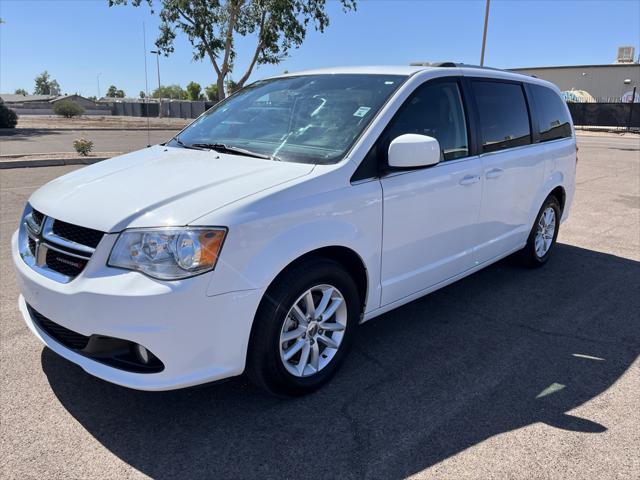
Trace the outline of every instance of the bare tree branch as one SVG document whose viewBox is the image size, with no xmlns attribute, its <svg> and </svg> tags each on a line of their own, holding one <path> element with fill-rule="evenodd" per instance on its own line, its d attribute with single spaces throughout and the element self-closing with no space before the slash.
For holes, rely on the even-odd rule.
<svg viewBox="0 0 640 480">
<path fill-rule="evenodd" d="M 146 3 L 154 14 L 153 5 L 157 3 L 161 5 L 159 15 L 161 19 L 160 34 L 156 42 L 157 47 L 167 55 L 173 52 L 176 32 L 180 31 L 186 35 L 194 48 L 193 58 L 197 61 L 207 57 L 215 70 L 218 100 L 225 98 L 225 80 L 234 68 L 236 53 L 234 42 L 236 35 L 243 37 L 257 35 L 256 45 L 246 69 L 236 86 L 241 87 L 248 81 L 257 65 L 264 64 L 278 64 L 303 43 L 310 27 L 322 33 L 329 24 L 329 17 L 326 12 L 327 0 L 155 0 L 107 0 L 110 6 L 131 4 L 136 7 Z M 356 0 L 338 0 L 345 11 L 356 10 Z"/>
<path fill-rule="evenodd" d="M 240 79 L 237 84 L 238 88 L 242 88 L 250 76 L 264 47 L 263 36 L 266 22 L 267 14 L 266 8 L 262 13 L 260 24 L 258 39 L 258 43 L 255 50 L 251 61 L 244 74 Z"/>
</svg>

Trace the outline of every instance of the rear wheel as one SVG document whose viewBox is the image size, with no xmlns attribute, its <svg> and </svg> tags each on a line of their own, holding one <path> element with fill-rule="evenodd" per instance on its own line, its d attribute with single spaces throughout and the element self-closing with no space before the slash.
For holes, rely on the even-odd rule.
<svg viewBox="0 0 640 480">
<path fill-rule="evenodd" d="M 537 216 L 525 246 L 521 253 L 522 258 L 527 265 L 533 267 L 538 267 L 544 265 L 547 261 L 555 245 L 559 229 L 559 223 L 561 216 L 561 211 L 559 203 L 555 196 L 550 195 L 544 202 Z"/>
<path fill-rule="evenodd" d="M 247 373 L 253 382 L 274 394 L 287 395 L 301 395 L 319 388 L 333 376 L 348 351 L 359 320 L 360 312 L 360 302 L 356 285 L 351 277 L 339 263 L 326 259 L 318 258 L 307 260 L 284 272 L 268 290 L 260 306 L 255 319 L 248 354 Z"/>
</svg>

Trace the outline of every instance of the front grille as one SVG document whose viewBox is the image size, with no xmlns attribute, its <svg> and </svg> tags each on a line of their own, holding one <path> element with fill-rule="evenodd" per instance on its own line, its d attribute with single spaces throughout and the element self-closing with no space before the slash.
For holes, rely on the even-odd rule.
<svg viewBox="0 0 640 480">
<path fill-rule="evenodd" d="M 87 263 L 87 260 L 82 259 L 60 252 L 48 248 L 46 255 L 46 263 L 49 268 L 69 277 L 75 277 L 83 270 Z"/>
<path fill-rule="evenodd" d="M 29 237 L 28 240 L 28 248 L 32 255 L 35 255 L 35 250 L 36 244 L 35 240 Z"/>
<path fill-rule="evenodd" d="M 96 248 L 105 234 L 101 231 L 72 224 L 50 217 L 34 209 L 27 209 L 20 226 L 19 243 L 20 254 L 27 265 L 45 276 L 62 283 L 68 283 L 82 272 L 91 258 Z"/>
<path fill-rule="evenodd" d="M 29 312 L 36 325 L 47 333 L 51 337 L 66 347 L 76 350 L 82 350 L 87 346 L 90 337 L 82 335 L 66 328 L 53 322 L 36 311 L 32 307 L 28 306 Z"/>
<path fill-rule="evenodd" d="M 105 233 L 96 230 L 67 223 L 60 220 L 54 220 L 52 230 L 54 234 L 73 242 L 91 247 L 95 249 Z"/>
<path fill-rule="evenodd" d="M 44 217 L 44 214 L 34 209 L 32 209 L 31 216 L 35 223 L 39 226 L 41 225 Z"/>
</svg>

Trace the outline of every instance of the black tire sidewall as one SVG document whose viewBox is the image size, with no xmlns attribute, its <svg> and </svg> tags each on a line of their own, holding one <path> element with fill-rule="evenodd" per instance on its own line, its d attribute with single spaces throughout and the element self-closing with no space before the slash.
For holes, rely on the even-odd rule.
<svg viewBox="0 0 640 480">
<path fill-rule="evenodd" d="M 284 275 L 267 292 L 255 320 L 256 324 L 250 345 L 253 361 L 260 363 L 253 366 L 254 378 L 256 372 L 260 378 L 258 382 L 274 394 L 299 395 L 313 391 L 325 383 L 334 375 L 350 348 L 360 319 L 360 301 L 357 288 L 352 278 L 339 263 L 323 259 L 307 261 L 293 270 L 290 275 Z M 320 284 L 329 284 L 338 289 L 345 299 L 347 310 L 347 327 L 338 351 L 330 363 L 317 373 L 308 377 L 297 377 L 288 372 L 281 359 L 279 349 L 280 333 L 287 314 L 294 302 L 307 290 Z"/>
</svg>

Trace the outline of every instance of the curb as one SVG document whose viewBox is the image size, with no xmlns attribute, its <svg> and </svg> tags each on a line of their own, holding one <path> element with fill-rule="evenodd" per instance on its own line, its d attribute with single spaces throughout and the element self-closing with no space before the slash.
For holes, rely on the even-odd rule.
<svg viewBox="0 0 640 480">
<path fill-rule="evenodd" d="M 18 160 L 0 161 L 0 170 L 5 169 L 27 168 L 36 167 L 66 166 L 73 165 L 90 165 L 107 159 L 112 157 L 94 157 L 90 158 L 62 159 L 25 160 Z"/>
</svg>

